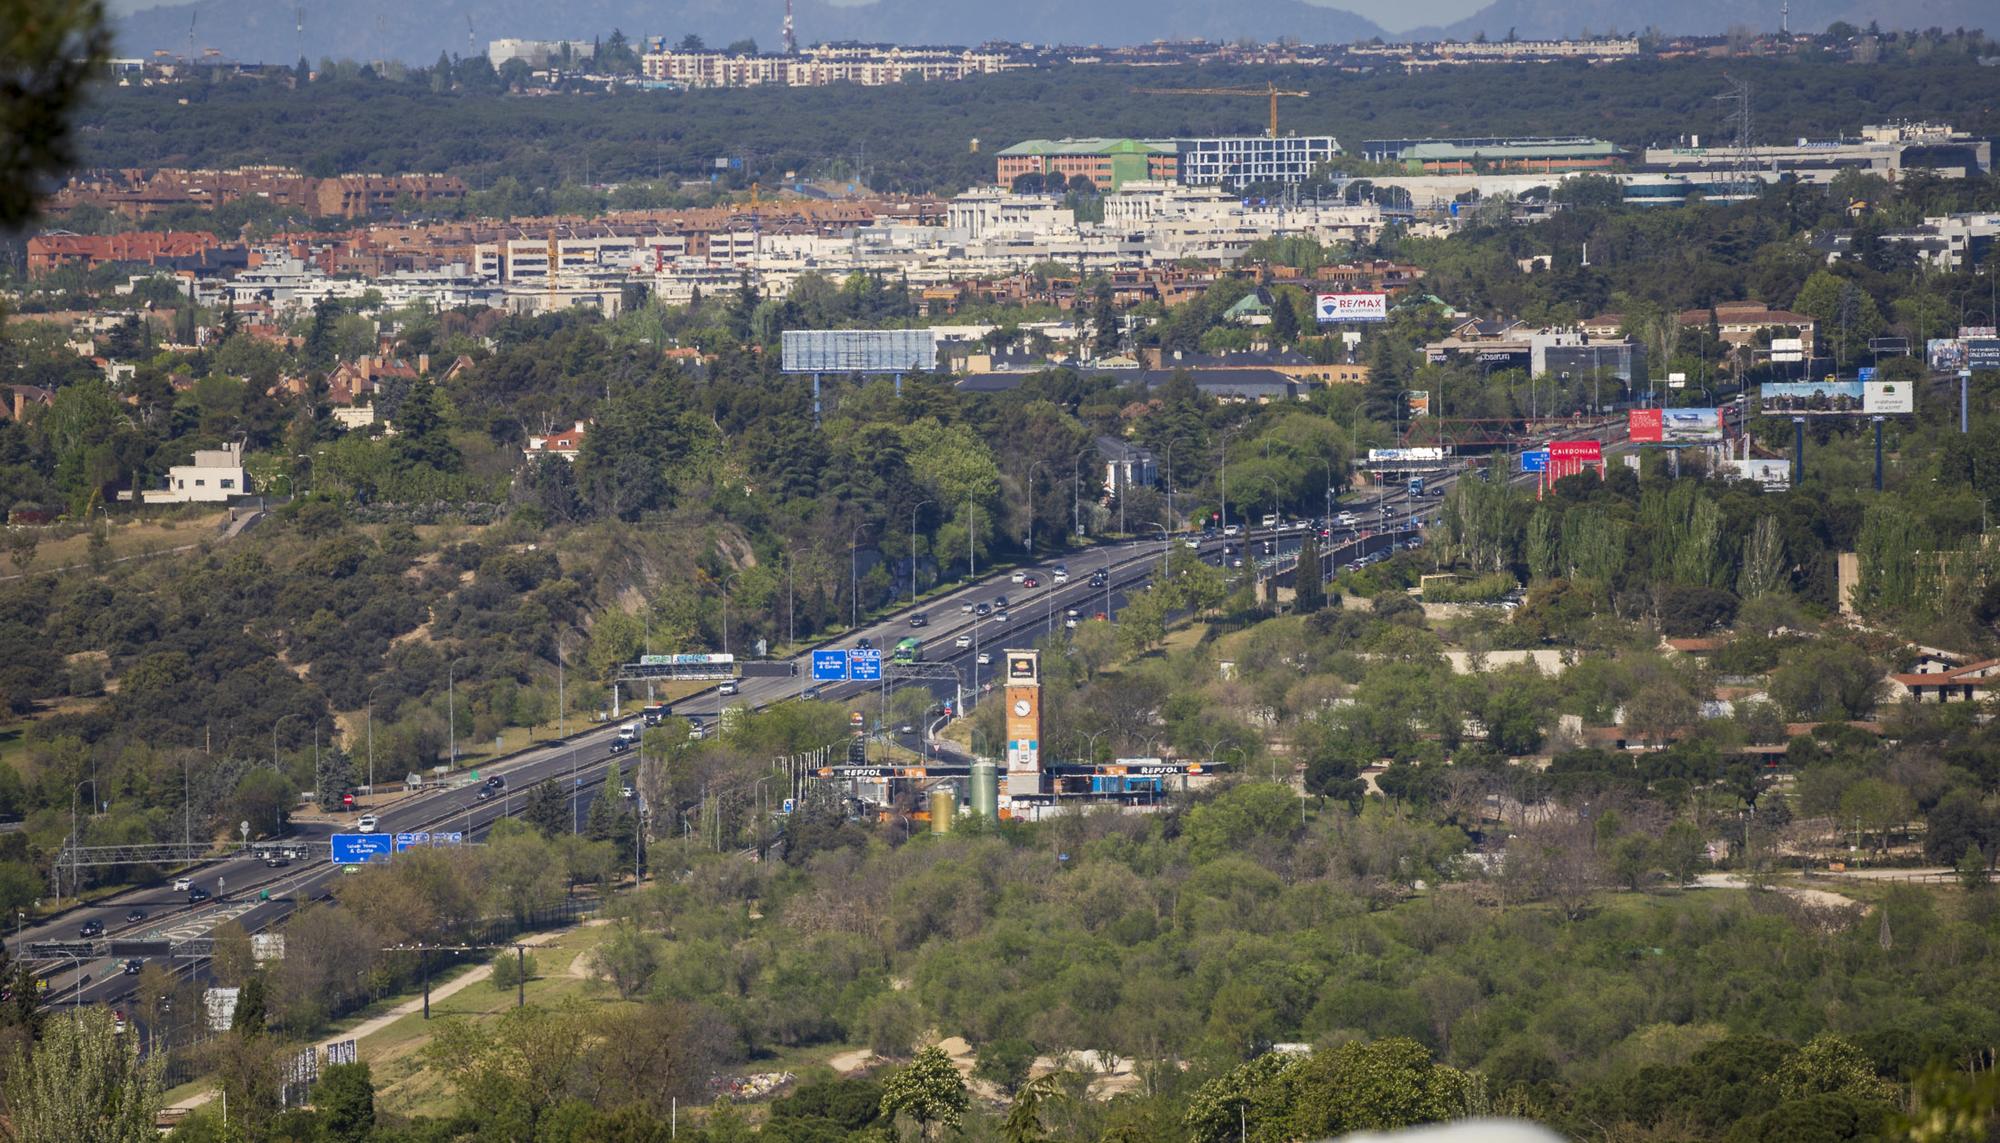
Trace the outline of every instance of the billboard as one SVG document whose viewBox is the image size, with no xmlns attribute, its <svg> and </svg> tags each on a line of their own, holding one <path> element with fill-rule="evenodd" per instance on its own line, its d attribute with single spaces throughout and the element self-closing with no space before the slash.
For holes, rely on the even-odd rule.
<svg viewBox="0 0 2000 1143">
<path fill-rule="evenodd" d="M 639 664 L 643 666 L 726 666 L 734 663 L 734 655 L 724 654 L 686 653 L 688 654 L 646 654 L 640 656 Z"/>
<path fill-rule="evenodd" d="M 1865 414 L 1878 415 L 1910 414 L 1914 412 L 1914 386 L 1907 382 L 1868 381 L 1864 383 L 1863 400 L 1863 410 Z"/>
<path fill-rule="evenodd" d="M 1405 393 L 1407 400 L 1408 415 L 1412 418 L 1428 416 L 1430 412 L 1430 391 L 1410 390 Z"/>
<path fill-rule="evenodd" d="M 1964 368 L 1979 370 L 1989 370 L 2000 369 L 2000 339 L 1987 338 L 1965 340 L 1965 359 Z"/>
<path fill-rule="evenodd" d="M 1549 447 L 1550 462 L 1555 465 L 1590 463 L 1600 463 L 1602 459 L 1602 443 L 1596 440 L 1583 440 L 1579 441 L 1551 441 Z"/>
<path fill-rule="evenodd" d="M 1864 395 L 1862 382 L 1827 379 L 1820 381 L 1766 383 L 1761 386 L 1760 401 L 1761 411 L 1767 414 L 1819 415 L 1851 415 L 1862 411 Z"/>
<path fill-rule="evenodd" d="M 393 848 L 393 836 L 387 833 L 336 834 L 331 836 L 331 859 L 334 864 L 360 864 L 378 860 L 386 860 Z"/>
<path fill-rule="evenodd" d="M 1930 339 L 1926 346 L 1926 358 L 1929 368 L 1934 372 L 1955 372 L 1968 367 L 1966 360 L 1966 341 L 1959 339 Z"/>
<path fill-rule="evenodd" d="M 1661 409 L 1635 409 L 1628 411 L 1628 438 L 1635 443 L 1660 443 L 1664 438 L 1663 416 Z"/>
<path fill-rule="evenodd" d="M 1319 294 L 1316 299 L 1316 319 L 1321 324 L 1352 322 L 1384 322 L 1387 315 L 1387 295 L 1382 293 L 1349 293 L 1345 294 Z"/>
<path fill-rule="evenodd" d="M 789 373 L 896 374 L 934 371 L 937 360 L 936 336 L 932 329 L 909 330 L 783 330 L 781 342 L 782 371 Z"/>
<path fill-rule="evenodd" d="M 1632 409 L 1628 414 L 1628 432 L 1631 442 L 1673 445 L 1713 443 L 1723 439 L 1723 423 L 1721 410 L 1714 408 Z"/>
<path fill-rule="evenodd" d="M 1413 447 L 1411 448 L 1387 448 L 1369 449 L 1368 462 L 1372 464 L 1432 464 L 1445 461 L 1447 453 L 1443 447 Z"/>
</svg>

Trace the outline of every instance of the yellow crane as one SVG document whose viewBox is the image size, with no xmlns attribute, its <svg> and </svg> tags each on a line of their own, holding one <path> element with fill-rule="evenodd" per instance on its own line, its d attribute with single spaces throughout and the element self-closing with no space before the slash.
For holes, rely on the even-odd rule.
<svg viewBox="0 0 2000 1143">
<path fill-rule="evenodd" d="M 1278 138 L 1278 98 L 1283 97 L 1305 98 L 1311 96 L 1309 91 L 1277 89 L 1274 83 L 1267 82 L 1266 88 L 1137 88 L 1134 93 L 1155 95 L 1244 96 L 1269 98 L 1269 138 Z"/>
</svg>

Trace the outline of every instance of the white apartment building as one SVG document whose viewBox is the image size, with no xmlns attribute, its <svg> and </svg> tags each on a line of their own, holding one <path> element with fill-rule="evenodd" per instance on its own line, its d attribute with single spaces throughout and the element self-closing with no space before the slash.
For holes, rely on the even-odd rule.
<svg viewBox="0 0 2000 1143">
<path fill-rule="evenodd" d="M 1184 138 L 1174 140 L 1179 152 L 1178 180 L 1189 185 L 1213 185 L 1225 182 L 1236 186 L 1272 182 L 1304 182 L 1341 153 L 1336 139 L 1331 136 L 1251 136 L 1241 137 Z"/>
<path fill-rule="evenodd" d="M 171 466 L 164 488 L 143 490 L 139 498 L 146 504 L 172 503 L 225 502 L 248 492 L 247 477 L 242 461 L 243 444 L 234 441 L 219 449 L 194 451 L 191 464 Z"/>
<path fill-rule="evenodd" d="M 902 47 L 891 45 L 824 44 L 802 50 L 798 55 L 733 55 L 717 51 L 687 52 L 667 50 L 648 52 L 641 59 L 646 79 L 677 83 L 689 87 L 740 87 L 773 84 L 789 86 L 821 86 L 839 82 L 873 86 L 912 81 L 945 81 L 1028 66 L 1001 53 L 951 48 Z"/>
</svg>

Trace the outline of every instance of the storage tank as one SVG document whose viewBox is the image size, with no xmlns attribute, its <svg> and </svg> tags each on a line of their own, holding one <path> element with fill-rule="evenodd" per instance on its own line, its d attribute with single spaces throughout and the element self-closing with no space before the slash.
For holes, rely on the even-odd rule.
<svg viewBox="0 0 2000 1143">
<path fill-rule="evenodd" d="M 998 823 L 998 772 L 997 763 L 990 759 L 976 758 L 971 765 L 970 788 L 970 808 L 972 813 L 994 823 Z"/>
<path fill-rule="evenodd" d="M 929 791 L 929 812 L 932 832 L 940 834 L 949 833 L 952 827 L 957 808 L 957 793 L 951 786 L 942 784 Z"/>
</svg>

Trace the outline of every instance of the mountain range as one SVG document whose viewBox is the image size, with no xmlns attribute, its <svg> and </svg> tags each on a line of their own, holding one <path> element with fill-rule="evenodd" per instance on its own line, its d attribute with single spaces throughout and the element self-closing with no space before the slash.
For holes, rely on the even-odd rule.
<svg viewBox="0 0 2000 1143">
<path fill-rule="evenodd" d="M 1588 32 L 1658 30 L 1671 34 L 1722 33 L 1736 27 L 1776 31 L 1787 0 L 1495 0 L 1465 19 L 1391 35 L 1375 22 L 1349 11 L 1303 0 L 1023 0 L 997 5 L 981 0 L 878 0 L 855 4 L 794 0 L 800 42 L 853 40 L 913 44 L 977 44 L 988 41 L 1120 45 L 1167 39 L 1296 39 L 1314 44 L 1372 39 L 1496 38 L 1559 38 Z M 691 32 L 717 45 L 752 37 L 767 50 L 779 46 L 784 0 L 458 0 L 201 0 L 134 11 L 117 23 L 119 52 L 129 56 L 184 52 L 190 41 L 240 61 L 289 62 L 300 58 L 398 59 L 425 65 L 442 53 L 483 53 L 488 40 L 504 37 L 591 40 L 621 28 L 628 37 L 663 36 L 675 42 Z M 1790 0 L 1788 18 L 1793 30 L 1818 31 L 1838 20 L 1897 28 L 1980 27 L 1994 22 L 1992 0 Z"/>
</svg>

